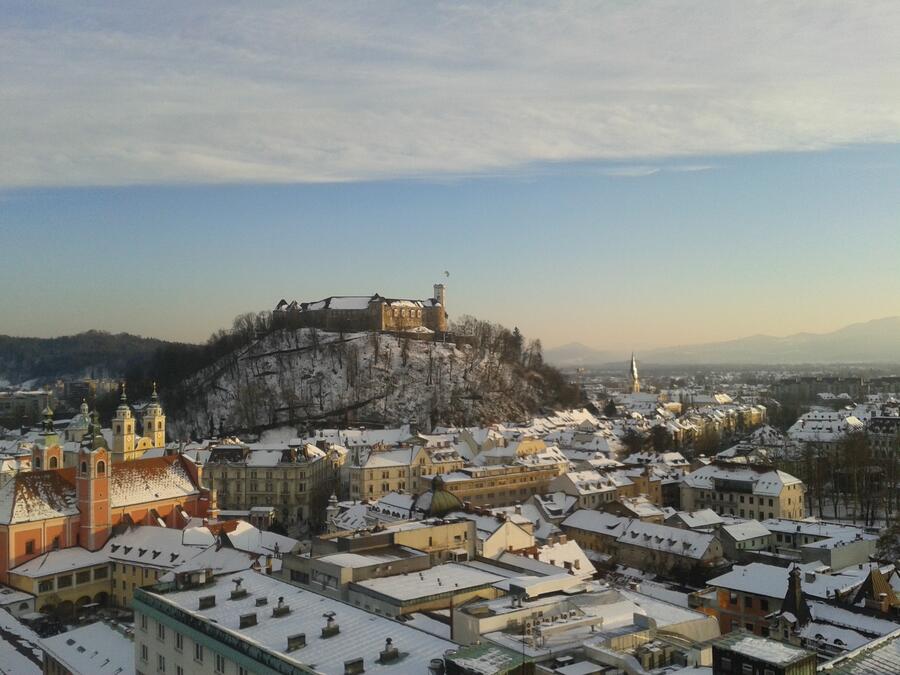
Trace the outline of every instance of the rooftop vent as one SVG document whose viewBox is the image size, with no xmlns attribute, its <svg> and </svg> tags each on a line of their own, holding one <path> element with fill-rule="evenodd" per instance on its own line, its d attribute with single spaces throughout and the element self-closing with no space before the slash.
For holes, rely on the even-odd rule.
<svg viewBox="0 0 900 675">
<path fill-rule="evenodd" d="M 290 652 L 295 650 L 300 649 L 306 646 L 306 633 L 301 633 L 299 634 L 291 635 L 287 637 L 287 649 L 286 651 Z"/>
<path fill-rule="evenodd" d="M 251 613 L 240 615 L 239 622 L 239 628 L 242 629 L 253 626 L 257 625 L 257 615 L 254 611 L 253 613 Z"/>
<path fill-rule="evenodd" d="M 382 664 L 391 663 L 399 659 L 400 654 L 398 649 L 395 645 L 394 647 L 392 638 L 387 637 L 384 649 L 380 652 L 378 661 Z"/>
<path fill-rule="evenodd" d="M 274 617 L 281 617 L 290 614 L 290 606 L 285 603 L 283 596 L 280 596 L 278 600 L 277 606 L 273 608 L 272 615 Z"/>
<path fill-rule="evenodd" d="M 334 617 L 335 616 L 334 612 L 329 612 L 322 615 L 326 618 L 326 625 L 321 630 L 321 638 L 326 639 L 332 637 L 340 633 L 339 625 L 335 622 Z"/>
<path fill-rule="evenodd" d="M 358 658 L 350 660 L 344 662 L 344 675 L 357 675 L 365 672 L 363 658 Z"/>
<path fill-rule="evenodd" d="M 255 606 L 260 607 L 260 606 L 264 606 L 268 604 L 268 599 L 265 597 L 260 597 L 255 599 Z"/>
<path fill-rule="evenodd" d="M 210 608 L 216 606 L 216 599 L 215 595 L 208 595 L 199 597 L 199 604 L 198 608 L 201 610 Z"/>
<path fill-rule="evenodd" d="M 234 600 L 242 599 L 248 595 L 248 590 L 242 587 L 242 577 L 236 577 L 231 580 L 235 585 L 235 589 L 231 593 L 231 599 Z"/>
</svg>

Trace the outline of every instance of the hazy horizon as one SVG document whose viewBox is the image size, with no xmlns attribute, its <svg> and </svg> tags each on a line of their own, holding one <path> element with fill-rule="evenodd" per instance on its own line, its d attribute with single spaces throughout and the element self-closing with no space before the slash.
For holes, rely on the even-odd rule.
<svg viewBox="0 0 900 675">
<path fill-rule="evenodd" d="M 276 3 L 260 9 L 200 2 L 159 7 L 12 3 L 4 10 L 0 190 L 0 334 L 47 336 L 97 329 L 198 342 L 243 312 L 271 309 L 280 298 L 307 300 L 350 293 L 429 298 L 433 282 L 446 281 L 450 318 L 469 314 L 513 327 L 551 347 L 577 342 L 601 349 L 627 351 L 728 340 L 759 334 L 824 333 L 855 323 L 900 314 L 900 191 L 900 49 L 900 4 L 822 4 L 662 2 L 650 5 L 539 3 L 460 5 L 387 2 L 372 6 Z"/>
</svg>

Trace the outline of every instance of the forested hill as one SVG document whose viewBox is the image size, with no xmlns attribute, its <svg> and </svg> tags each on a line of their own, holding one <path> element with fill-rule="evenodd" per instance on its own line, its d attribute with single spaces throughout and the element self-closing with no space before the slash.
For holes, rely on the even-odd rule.
<svg viewBox="0 0 900 675">
<path fill-rule="evenodd" d="M 311 329 L 292 329 L 275 327 L 271 312 L 238 316 L 231 328 L 218 331 L 203 345 L 177 343 L 98 331 L 52 339 L 0 337 L 0 379 L 15 383 L 85 376 L 126 378 L 131 399 L 138 400 L 149 393 L 152 382 L 157 381 L 168 415 L 180 438 L 216 431 L 255 430 L 285 422 L 314 426 L 339 423 L 393 424 L 412 421 L 424 428 L 437 423 L 455 424 L 520 419 L 545 408 L 574 406 L 582 401 L 582 392 L 544 361 L 539 340 L 527 342 L 519 331 L 464 316 L 451 329 L 467 337 L 464 344 L 438 343 L 385 333 L 333 333 Z M 104 420 L 109 420 L 119 395 L 107 394 L 94 402 Z"/>
<path fill-rule="evenodd" d="M 0 334 L 0 379 L 15 384 L 31 381 L 50 381 L 62 377 L 121 377 L 130 371 L 143 368 L 161 348 L 172 343 L 125 333 L 114 334 L 93 330 L 79 334 L 54 338 L 13 337 Z"/>
<path fill-rule="evenodd" d="M 581 392 L 562 378 L 557 370 L 543 364 L 539 351 L 521 349 L 510 331 L 494 326 L 478 335 L 473 344 L 456 344 L 413 339 L 391 333 L 337 333 L 305 328 L 275 330 L 226 355 L 186 379 L 170 395 L 180 403 L 169 415 L 178 437 L 197 436 L 212 432 L 238 432 L 287 425 L 294 427 L 351 424 L 378 425 L 416 424 L 424 430 L 438 424 L 457 425 L 525 419 L 542 408 L 573 405 L 581 402 Z"/>
</svg>

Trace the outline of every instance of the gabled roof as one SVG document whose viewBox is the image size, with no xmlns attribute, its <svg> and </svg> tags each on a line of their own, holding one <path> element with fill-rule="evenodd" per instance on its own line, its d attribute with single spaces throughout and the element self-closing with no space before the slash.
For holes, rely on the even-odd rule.
<svg viewBox="0 0 900 675">
<path fill-rule="evenodd" d="M 75 467 L 57 470 L 35 471 L 17 474 L 0 487 L 0 524 L 11 524 L 78 515 Z M 110 499 L 112 508 L 116 508 L 197 494 L 199 490 L 187 470 L 184 462 L 190 461 L 175 455 L 148 459 L 141 459 L 113 464 L 110 470 Z"/>
<path fill-rule="evenodd" d="M 199 490 L 187 471 L 179 455 L 145 459 L 113 464 L 110 477 L 110 492 L 111 506 L 115 508 L 145 503 L 163 499 L 170 499 L 198 494 Z"/>
<path fill-rule="evenodd" d="M 43 520 L 59 517 L 72 516 L 78 514 L 75 491 L 75 468 L 26 472 L 14 476 L 0 488 L 0 524 L 10 524 Z"/>
</svg>

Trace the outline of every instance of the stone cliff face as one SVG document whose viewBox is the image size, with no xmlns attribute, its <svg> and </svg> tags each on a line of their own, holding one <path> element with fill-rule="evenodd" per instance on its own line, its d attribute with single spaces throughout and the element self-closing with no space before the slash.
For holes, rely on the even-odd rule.
<svg viewBox="0 0 900 675">
<path fill-rule="evenodd" d="M 437 423 L 454 424 L 521 419 L 537 409 L 540 401 L 534 373 L 519 365 L 503 362 L 495 355 L 479 353 L 473 346 L 436 343 L 381 333 L 336 333 L 303 328 L 278 330 L 189 377 L 183 384 L 184 408 L 174 421 L 180 433 L 207 434 L 211 429 L 224 431 L 255 429 L 286 424 L 298 425 L 327 423 L 386 424 L 414 423 L 424 430 Z"/>
</svg>

